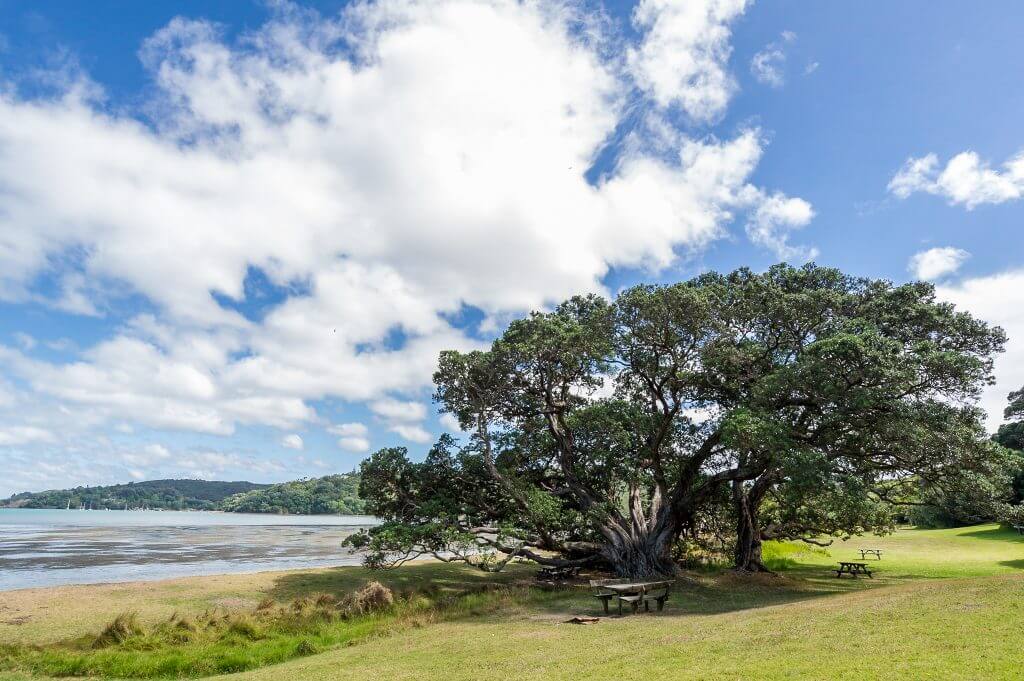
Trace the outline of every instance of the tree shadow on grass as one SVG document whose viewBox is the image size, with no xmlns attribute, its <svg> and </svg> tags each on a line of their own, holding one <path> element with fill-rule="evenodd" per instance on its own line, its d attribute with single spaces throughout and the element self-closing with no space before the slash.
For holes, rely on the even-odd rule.
<svg viewBox="0 0 1024 681">
<path fill-rule="evenodd" d="M 394 591 L 430 590 L 454 593 L 464 593 L 499 585 L 509 585 L 533 578 L 534 569 L 525 565 L 509 565 L 506 571 L 499 573 L 489 573 L 463 565 L 435 562 L 409 563 L 393 570 L 371 570 L 357 566 L 345 566 L 307 572 L 289 572 L 278 577 L 267 595 L 277 601 L 285 601 L 313 594 L 326 593 L 339 597 L 359 589 L 371 581 L 379 581 Z"/>
<path fill-rule="evenodd" d="M 578 583 L 552 587 L 539 585 L 535 579 L 537 565 L 513 562 L 502 573 L 488 573 L 465 565 L 426 561 L 407 564 L 397 569 L 372 571 L 361 567 L 351 566 L 282 574 L 267 595 L 281 602 L 313 594 L 329 593 L 339 598 L 360 588 L 370 581 L 379 581 L 398 593 L 425 592 L 458 595 L 505 587 L 512 593 L 502 606 L 485 615 L 485 619 L 514 617 L 550 620 L 567 619 L 575 615 L 604 616 L 601 600 L 595 599 L 586 579 L 604 576 L 584 574 Z M 830 563 L 787 561 L 775 575 L 739 575 L 725 568 L 686 572 L 674 585 L 667 607 L 656 616 L 688 616 L 711 615 L 790 604 L 943 577 L 935 574 L 890 573 L 883 561 L 872 566 L 876 571 L 873 578 L 835 577 L 835 566 Z M 983 538 L 1016 540 L 1016 534 L 994 529 L 965 533 Z M 1024 570 L 1024 560 L 1010 560 L 999 564 Z M 617 602 L 609 603 L 613 615 L 617 611 Z M 478 611 L 466 616 L 481 617 Z"/>
<path fill-rule="evenodd" d="M 962 533 L 961 536 L 992 540 L 1004 541 L 1008 541 L 1016 543 L 1024 543 L 1024 535 L 1021 535 L 1014 530 L 999 527 L 980 530 L 976 530 Z"/>
<path fill-rule="evenodd" d="M 1012 568 L 1024 570 L 1024 559 L 1019 559 L 1013 560 L 1000 561 L 999 565 L 1010 567 Z"/>
<path fill-rule="evenodd" d="M 537 566 L 513 564 L 503 573 L 488 573 L 463 565 L 426 562 L 409 564 L 393 570 L 371 571 L 361 567 L 343 567 L 306 572 L 292 572 L 280 576 L 268 594 L 277 601 L 285 601 L 318 593 L 330 593 L 338 598 L 358 589 L 370 581 L 380 581 L 396 592 L 431 591 L 457 595 L 506 586 L 512 591 L 511 605 L 493 612 L 489 617 L 538 617 L 542 619 L 568 618 L 574 615 L 604 615 L 601 602 L 593 596 L 585 578 L 601 575 L 585 575 L 579 583 L 554 587 L 539 586 L 534 578 Z M 687 573 L 676 582 L 665 610 L 656 616 L 680 616 L 711 615 L 780 605 L 840 595 L 893 584 L 893 579 L 837 578 L 830 566 L 797 564 L 776 575 L 740 575 L 724 569 Z M 617 603 L 611 602 L 612 613 L 617 612 Z M 900 581 L 914 576 L 899 575 Z"/>
</svg>

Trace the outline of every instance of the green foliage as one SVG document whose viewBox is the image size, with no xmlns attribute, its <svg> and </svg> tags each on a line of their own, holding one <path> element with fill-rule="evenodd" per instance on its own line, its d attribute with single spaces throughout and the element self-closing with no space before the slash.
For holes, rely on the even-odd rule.
<svg viewBox="0 0 1024 681">
<path fill-rule="evenodd" d="M 517 555 L 545 562 L 610 563 L 618 573 L 634 576 L 671 572 L 670 552 L 729 488 L 746 529 L 735 534 L 757 538 L 762 520 L 770 536 L 839 535 L 892 527 L 881 493 L 890 482 L 915 476 L 942 490 L 980 491 L 998 497 L 998 451 L 987 444 L 978 409 L 969 406 L 992 377 L 993 356 L 1002 350 L 1005 334 L 937 299 L 933 285 L 853 278 L 830 268 L 778 265 L 761 274 L 744 268 L 728 274 L 710 273 L 671 286 L 633 286 L 611 303 L 597 296 L 575 297 L 549 311 L 513 321 L 488 351 L 442 352 L 435 377 L 437 402 L 472 435 L 464 442 L 442 439 L 423 463 L 412 463 L 403 449 L 382 449 L 362 465 L 363 491 L 370 511 L 388 521 L 355 541 L 370 549 L 370 565 L 389 565 L 426 553 L 492 568 Z M 480 560 L 494 551 L 506 558 Z"/>
<path fill-rule="evenodd" d="M 189 510 L 217 510 L 222 500 L 233 495 L 263 488 L 269 486 L 247 482 L 231 482 L 178 479 L 170 479 L 91 487 L 78 487 L 71 489 L 15 494 L 0 505 L 28 508 L 64 509 L 70 505 L 72 509 L 86 507 L 92 509 L 123 509 L 126 505 L 132 509 Z"/>
<path fill-rule="evenodd" d="M 1022 389 L 1009 393 L 1008 400 L 1008 405 L 1004 411 L 1004 418 L 1019 421 L 1024 419 L 1024 387 Z"/>
<path fill-rule="evenodd" d="M 361 514 L 365 512 L 365 504 L 358 494 L 360 479 L 356 472 L 295 481 L 272 485 L 234 495 L 223 500 L 219 507 L 225 511 L 236 512 L 314 515 L 319 514 Z"/>
</svg>

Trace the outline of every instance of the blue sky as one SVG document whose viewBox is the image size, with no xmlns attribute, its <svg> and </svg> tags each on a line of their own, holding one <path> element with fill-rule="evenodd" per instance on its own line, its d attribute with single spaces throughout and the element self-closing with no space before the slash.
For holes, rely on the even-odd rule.
<svg viewBox="0 0 1024 681">
<path fill-rule="evenodd" d="M 513 316 L 585 290 L 609 292 L 639 281 L 673 281 L 708 270 L 813 260 L 865 276 L 934 280 L 943 297 L 1007 329 L 1012 341 L 983 400 L 993 428 L 1006 393 L 1024 383 L 1024 205 L 1023 102 L 1014 60 L 1024 9 L 1019 3 L 825 3 L 646 0 L 638 5 L 393 0 L 371 3 L 0 1 L 0 462 L 6 470 L 0 492 L 173 476 L 271 481 L 352 469 L 372 448 L 399 443 L 421 452 L 447 427 L 431 404 L 429 378 L 437 349 L 483 344 Z"/>
</svg>

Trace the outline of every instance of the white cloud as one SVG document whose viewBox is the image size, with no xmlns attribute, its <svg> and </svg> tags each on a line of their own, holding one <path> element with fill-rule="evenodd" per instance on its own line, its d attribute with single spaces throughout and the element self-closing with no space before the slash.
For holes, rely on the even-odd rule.
<svg viewBox="0 0 1024 681">
<path fill-rule="evenodd" d="M 328 431 L 334 434 L 342 436 L 363 436 L 367 435 L 368 431 L 367 427 L 363 424 L 359 422 L 351 422 L 328 427 Z"/>
<path fill-rule="evenodd" d="M 931 280 L 949 274 L 955 273 L 970 255 L 966 250 L 950 247 L 936 247 L 914 254 L 908 262 L 908 269 L 916 279 Z"/>
<path fill-rule="evenodd" d="M 16 392 L 12 386 L 0 377 L 0 408 L 5 408 L 10 407 L 16 404 L 17 400 Z"/>
<path fill-rule="evenodd" d="M 731 52 L 729 24 L 744 12 L 748 0 L 692 0 L 684 3 L 673 0 L 640 0 L 633 13 L 634 23 L 644 34 L 641 44 L 628 53 L 628 63 L 638 84 L 662 107 L 677 105 L 696 121 L 712 121 L 723 112 L 737 86 L 726 68 Z"/>
<path fill-rule="evenodd" d="M 57 441 L 55 435 L 48 430 L 33 426 L 16 425 L 8 426 L 0 425 L 0 446 L 6 446 L 23 445 L 35 443 L 45 443 Z"/>
<path fill-rule="evenodd" d="M 370 442 L 366 437 L 356 436 L 347 436 L 339 439 L 338 442 L 339 447 L 346 451 L 359 453 L 368 451 L 370 447 Z"/>
<path fill-rule="evenodd" d="M 329 426 L 327 429 L 330 433 L 341 436 L 338 441 L 338 446 L 347 451 L 360 453 L 368 451 L 370 447 L 370 443 L 367 437 L 368 433 L 368 429 L 363 423 L 357 422 L 346 423 Z"/>
<path fill-rule="evenodd" d="M 153 459 L 156 460 L 161 460 L 169 458 L 171 456 L 169 450 L 164 446 L 160 444 L 154 443 L 143 448 L 143 451 Z"/>
<path fill-rule="evenodd" d="M 786 55 L 783 44 L 792 42 L 796 40 L 796 34 L 791 31 L 783 31 L 780 37 L 783 42 L 773 42 L 766 45 L 764 49 L 756 53 L 751 60 L 750 69 L 752 74 L 758 82 L 777 88 L 785 84 L 784 70 L 786 59 Z"/>
<path fill-rule="evenodd" d="M 813 207 L 806 201 L 799 198 L 791 198 L 778 193 L 773 195 L 759 195 L 746 227 L 749 238 L 753 242 L 769 248 L 779 259 L 805 262 L 814 259 L 818 253 L 816 248 L 791 246 L 788 242 L 790 233 L 807 225 L 814 217 Z"/>
<path fill-rule="evenodd" d="M 289 449 L 300 450 L 304 449 L 304 443 L 302 438 L 297 434 L 292 433 L 284 436 L 281 440 L 281 446 Z"/>
<path fill-rule="evenodd" d="M 695 120 L 708 121 L 722 114 L 734 87 L 728 73 L 730 23 L 746 9 L 744 0 L 677 3 L 643 0 L 634 15 L 642 40 L 630 50 L 607 27 L 565 4 L 544 2 L 385 0 L 354 4 L 335 22 L 288 10 L 238 45 L 226 42 L 209 23 L 175 20 L 149 40 L 142 51 L 158 95 L 143 104 L 148 122 L 96 100 L 97 87 L 80 78 L 55 99 L 22 99 L 9 90 L 0 94 L 0 298 L 18 303 L 41 298 L 32 284 L 45 274 L 60 284 L 48 304 L 83 314 L 101 314 L 129 296 L 141 296 L 156 311 L 131 320 L 61 364 L 37 360 L 15 348 L 0 346 L 0 365 L 31 387 L 40 400 L 68 409 L 82 425 L 110 422 L 229 435 L 241 424 L 269 425 L 287 432 L 318 422 L 312 402 L 329 397 L 368 403 L 389 427 L 404 426 L 414 441 L 426 408 L 388 396 L 413 395 L 428 385 L 440 349 L 478 347 L 480 342 L 446 320 L 466 305 L 480 309 L 488 320 L 504 319 L 581 292 L 605 292 L 601 281 L 611 267 L 659 270 L 721 238 L 738 213 L 751 213 L 751 239 L 786 253 L 786 233 L 810 220 L 810 205 L 749 183 L 766 144 L 754 129 L 730 139 L 692 139 L 657 116 L 633 136 L 657 134 L 658 154 L 641 141 L 626 143 L 612 171 L 595 187 L 583 175 L 633 108 L 637 88 L 658 106 L 678 106 Z M 216 297 L 242 301 L 251 267 L 290 295 L 255 321 L 219 304 Z M 341 446 L 369 448 L 364 432 Z"/>
<path fill-rule="evenodd" d="M 424 419 L 426 415 L 426 408 L 423 404 L 416 402 L 408 402 L 390 399 L 378 401 L 370 404 L 370 408 L 374 413 L 388 421 L 408 422 L 415 421 L 420 421 Z"/>
<path fill-rule="evenodd" d="M 23 350 L 28 351 L 32 350 L 36 346 L 37 342 L 33 336 L 23 332 L 16 332 L 13 336 L 18 344 Z"/>
<path fill-rule="evenodd" d="M 153 443 L 136 450 L 135 449 L 125 450 L 120 453 L 120 460 L 126 464 L 141 467 L 150 468 L 168 460 L 172 456 L 169 450 L 161 444 Z"/>
<path fill-rule="evenodd" d="M 430 442 L 433 438 L 432 434 L 421 427 L 416 425 L 398 424 L 390 427 L 389 430 L 399 435 L 405 439 L 417 443 L 425 443 Z"/>
<path fill-rule="evenodd" d="M 1002 327 L 1009 339 L 1004 353 L 996 359 L 995 368 L 996 383 L 984 390 L 981 405 L 988 414 L 988 425 L 993 430 L 1003 419 L 1002 414 L 1007 402 L 1007 396 L 1011 391 L 1020 389 L 1024 384 L 1024 270 L 1013 270 L 991 275 L 963 280 L 955 285 L 939 286 L 937 290 L 939 296 L 970 312 L 977 317 Z"/>
<path fill-rule="evenodd" d="M 888 184 L 888 190 L 900 198 L 906 198 L 917 191 L 945 197 L 951 205 L 962 204 L 969 210 L 986 203 L 998 204 L 1006 201 L 1019 199 L 1024 191 L 1024 153 L 1018 154 L 1003 164 L 1002 170 L 994 170 L 973 151 L 966 151 L 954 156 L 941 170 L 938 156 L 933 153 L 918 158 L 910 157 Z"/>
</svg>

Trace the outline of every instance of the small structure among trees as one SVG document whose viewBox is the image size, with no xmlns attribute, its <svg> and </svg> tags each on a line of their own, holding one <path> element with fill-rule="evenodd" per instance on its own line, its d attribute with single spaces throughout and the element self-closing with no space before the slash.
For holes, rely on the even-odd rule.
<svg viewBox="0 0 1024 681">
<path fill-rule="evenodd" d="M 421 463 L 411 461 L 404 447 L 379 450 L 363 463 L 360 493 L 384 523 L 351 541 L 369 550 L 368 564 L 387 567 L 426 554 L 496 570 L 516 556 L 550 566 L 605 565 L 624 577 L 656 578 L 676 572 L 675 549 L 710 516 L 731 518 L 736 568 L 762 571 L 760 545 L 767 538 L 806 539 L 886 529 L 892 525 L 887 502 L 900 496 L 907 481 L 953 486 L 970 475 L 986 476 L 1000 466 L 1001 449 L 986 436 L 975 399 L 992 377 L 993 356 L 1004 348 L 1004 333 L 936 299 L 933 285 L 920 282 L 906 284 L 852 277 L 827 267 L 778 265 L 761 274 L 744 268 L 728 274 L 710 273 L 674 285 L 632 287 L 610 302 L 598 296 L 574 297 L 553 310 L 514 321 L 487 351 L 442 353 L 435 378 L 437 403 L 470 434 L 463 443 L 444 435 Z"/>
</svg>

